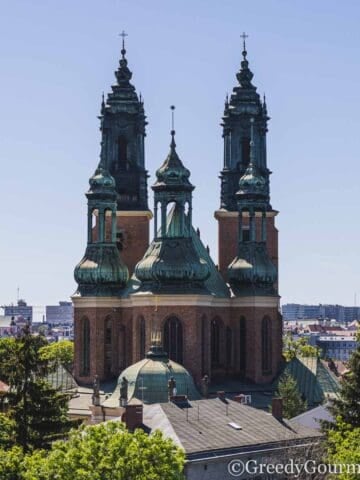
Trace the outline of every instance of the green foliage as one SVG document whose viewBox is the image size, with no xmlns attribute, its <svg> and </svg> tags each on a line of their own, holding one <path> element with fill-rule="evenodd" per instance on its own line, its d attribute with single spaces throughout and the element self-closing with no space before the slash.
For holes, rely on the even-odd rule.
<svg viewBox="0 0 360 480">
<path fill-rule="evenodd" d="M 163 438 L 162 434 L 158 431 L 149 436 L 140 429 L 130 434 L 120 422 L 108 422 L 93 426 L 84 427 L 71 433 L 68 440 L 54 443 L 51 451 L 46 454 L 42 451 L 37 451 L 25 458 L 23 480 L 48 480 L 58 478 L 62 480 L 179 480 L 184 478 L 183 474 L 184 454 L 172 441 Z"/>
<path fill-rule="evenodd" d="M 10 362 L 13 357 L 16 347 L 16 342 L 15 338 L 11 337 L 0 337 L 0 360 L 1 358 L 0 367 L 0 380 L 5 381 L 3 382 L 9 383 L 9 374 L 11 371 L 13 366 Z"/>
<path fill-rule="evenodd" d="M 42 359 L 47 361 L 57 366 L 62 365 L 66 367 L 70 372 L 72 369 L 74 358 L 74 342 L 67 340 L 56 342 L 46 345 L 40 349 L 40 355 Z"/>
<path fill-rule="evenodd" d="M 354 428 L 360 428 L 360 348 L 360 344 L 357 349 L 352 354 L 348 363 L 349 371 L 345 373 L 341 381 L 339 394 L 338 398 L 334 399 L 329 407 L 329 409 L 334 418 L 340 417 L 344 423 L 350 425 Z M 327 424 L 325 422 L 325 428 L 337 428 L 337 425 Z"/>
<path fill-rule="evenodd" d="M 67 411 L 68 397 L 54 389 L 46 380 L 46 376 L 53 367 L 50 363 L 41 356 L 40 351 L 48 343 L 44 337 L 31 335 L 27 327 L 21 336 L 17 337 L 9 352 L 5 374 L 11 389 L 7 396 L 9 404 L 9 418 L 15 422 L 15 439 L 17 444 L 22 447 L 25 452 L 35 448 L 49 448 L 51 441 L 65 435 L 73 425 L 67 418 Z"/>
<path fill-rule="evenodd" d="M 281 377 L 278 384 L 278 389 L 275 395 L 283 399 L 283 416 L 286 418 L 291 418 L 296 416 L 302 413 L 307 409 L 307 405 L 306 401 L 302 400 L 301 396 L 298 390 L 296 381 L 294 379 L 290 374 L 285 373 Z"/>
<path fill-rule="evenodd" d="M 22 466 L 23 458 L 22 449 L 18 447 L 14 447 L 9 450 L 4 450 L 0 449 L 0 480 L 23 480 L 22 472 L 23 472 Z"/>
<path fill-rule="evenodd" d="M 283 348 L 283 353 L 287 362 L 297 357 L 315 357 L 319 356 L 319 350 L 317 347 L 309 345 L 307 337 L 302 337 L 296 340 L 295 341 L 291 335 L 287 335 L 284 337 Z"/>
<path fill-rule="evenodd" d="M 327 463 L 341 465 L 360 465 L 360 427 L 354 427 L 342 421 L 341 417 L 338 417 L 336 422 L 337 426 L 336 430 L 332 429 L 328 431 L 326 446 L 328 451 L 327 459 Z M 358 480 L 359 476 L 359 473 L 345 472 L 327 477 L 339 480 Z"/>
<path fill-rule="evenodd" d="M 0 449 L 7 449 L 15 445 L 15 422 L 6 415 L 0 412 Z"/>
</svg>

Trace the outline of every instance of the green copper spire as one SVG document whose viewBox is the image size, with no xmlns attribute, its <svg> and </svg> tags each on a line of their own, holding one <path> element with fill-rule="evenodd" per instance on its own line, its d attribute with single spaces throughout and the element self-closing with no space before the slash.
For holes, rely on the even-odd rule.
<svg viewBox="0 0 360 480">
<path fill-rule="evenodd" d="M 116 243 L 116 201 L 115 180 L 103 166 L 103 147 L 102 150 L 100 163 L 94 174 L 89 180 L 90 188 L 86 195 L 88 202 L 88 243 L 84 257 L 75 268 L 74 275 L 81 296 L 111 296 L 118 293 L 125 285 L 128 279 L 128 270 L 122 261 Z"/>
<path fill-rule="evenodd" d="M 145 153 L 146 119 L 143 100 L 138 97 L 134 86 L 131 82 L 132 74 L 128 66 L 128 61 L 126 57 L 125 40 L 126 34 L 122 31 L 122 46 L 119 67 L 115 73 L 116 83 L 111 87 L 112 91 L 102 100 L 100 117 L 101 123 L 100 127 L 104 149 L 104 166 L 115 179 L 117 198 L 117 208 L 121 211 L 148 211 L 147 182 L 148 175 L 145 166 Z"/>
<path fill-rule="evenodd" d="M 256 90 L 256 87 L 252 85 L 251 80 L 252 82 L 253 74 L 249 68 L 249 63 L 247 59 L 247 55 L 246 44 L 245 40 L 249 36 L 244 33 L 240 36 L 243 38 L 243 49 L 242 53 L 243 59 L 241 62 L 241 68 L 239 72 L 238 72 L 236 76 L 241 87 L 241 88 L 245 89 Z"/>
<path fill-rule="evenodd" d="M 156 172 L 157 180 L 153 186 L 154 191 L 166 190 L 170 191 L 174 189 L 188 191 L 192 191 L 195 187 L 189 182 L 190 172 L 187 168 L 185 168 L 176 151 L 175 134 L 174 128 L 172 128 L 171 133 L 170 151 L 164 162 Z M 171 106 L 172 111 L 173 113 L 175 107 Z"/>
<path fill-rule="evenodd" d="M 250 159 L 249 164 L 239 181 L 239 189 L 236 194 L 238 202 L 239 220 L 239 235 L 238 254 L 228 267 L 228 277 L 233 288 L 238 295 L 245 294 L 254 294 L 262 295 L 275 293 L 274 286 L 277 279 L 277 272 L 276 268 L 270 259 L 266 247 L 266 215 L 269 208 L 269 200 L 268 184 L 256 164 L 256 147 L 254 139 L 254 120 L 252 117 L 251 122 L 250 155 Z M 249 235 L 247 240 L 244 240 L 243 221 L 244 214 L 249 217 Z M 256 218 L 261 216 L 261 237 L 257 239 Z"/>
<path fill-rule="evenodd" d="M 239 180 L 244 174 L 250 163 L 250 154 L 252 150 L 252 168 L 258 172 L 265 180 L 269 191 L 269 178 L 270 172 L 267 167 L 266 143 L 267 125 L 268 119 L 266 101 L 262 102 L 252 82 L 253 74 L 249 67 L 247 48 L 245 42 L 247 35 L 242 33 L 243 46 L 241 66 L 240 70 L 236 75 L 238 83 L 233 89 L 229 99 L 225 104 L 223 117 L 224 163 L 220 176 L 221 182 L 221 192 L 220 207 L 225 210 L 234 212 L 238 210 L 237 201 L 237 194 L 239 187 Z M 252 149 L 250 144 L 251 138 L 253 143 Z"/>
<path fill-rule="evenodd" d="M 256 147 L 254 137 L 254 120 L 252 117 L 251 122 L 250 158 L 249 164 L 239 181 L 239 189 L 236 195 L 244 208 L 249 204 L 267 201 L 269 196 L 268 187 L 268 183 L 260 171 L 256 164 Z M 262 206 L 266 208 L 266 205 Z"/>
<path fill-rule="evenodd" d="M 155 291 L 170 291 L 174 293 L 180 293 L 205 290 L 204 281 L 210 276 L 210 268 L 206 261 L 199 256 L 193 243 L 191 234 L 192 222 L 192 192 L 194 188 L 189 179 L 191 173 L 183 164 L 176 151 L 174 127 L 171 132 L 171 138 L 170 151 L 163 164 L 156 172 L 157 179 L 152 188 L 154 192 L 154 240 L 143 258 L 137 265 L 135 269 L 136 276 L 142 283 L 141 289 Z"/>
</svg>

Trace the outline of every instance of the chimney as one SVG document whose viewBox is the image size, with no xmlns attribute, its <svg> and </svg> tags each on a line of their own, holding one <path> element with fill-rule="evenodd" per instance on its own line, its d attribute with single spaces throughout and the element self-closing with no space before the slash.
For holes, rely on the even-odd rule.
<svg viewBox="0 0 360 480">
<path fill-rule="evenodd" d="M 217 396 L 219 399 L 224 401 L 225 399 L 226 401 L 225 392 L 226 391 L 217 391 Z"/>
<path fill-rule="evenodd" d="M 234 396 L 233 400 L 239 403 L 244 404 L 246 403 L 245 395 L 243 394 L 239 394 L 235 396 Z"/>
<path fill-rule="evenodd" d="M 132 432 L 143 424 L 143 404 L 127 404 L 125 407 L 125 411 L 122 416 L 122 420 L 126 425 L 127 429 Z"/>
<path fill-rule="evenodd" d="M 282 421 L 283 417 L 283 399 L 281 398 L 273 398 L 272 401 L 272 413 L 273 417 L 280 421 Z"/>
</svg>

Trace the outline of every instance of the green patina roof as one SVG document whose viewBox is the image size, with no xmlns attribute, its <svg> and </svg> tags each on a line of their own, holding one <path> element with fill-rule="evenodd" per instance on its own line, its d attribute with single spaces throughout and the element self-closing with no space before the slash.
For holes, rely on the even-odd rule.
<svg viewBox="0 0 360 480">
<path fill-rule="evenodd" d="M 190 172 L 183 164 L 176 151 L 176 146 L 174 136 L 176 131 L 172 130 L 171 133 L 172 138 L 170 146 L 170 152 L 161 166 L 156 172 L 157 179 L 153 187 L 153 191 L 165 189 L 177 189 L 190 191 L 194 189 L 194 186 L 189 182 Z"/>
<path fill-rule="evenodd" d="M 160 355 L 152 355 L 150 350 L 146 358 L 130 366 L 123 371 L 120 376 L 116 387 L 112 395 L 108 400 L 104 402 L 104 406 L 115 407 L 119 405 L 120 390 L 120 386 L 124 376 L 128 382 L 128 402 L 135 398 L 142 401 L 146 404 L 168 402 L 168 382 L 172 376 L 176 380 L 177 395 L 186 395 L 191 400 L 199 399 L 200 395 L 196 388 L 191 375 L 183 366 L 167 358 L 166 354 Z"/>
<path fill-rule="evenodd" d="M 229 297 L 230 293 L 229 289 L 215 265 L 208 251 L 202 242 L 200 237 L 191 225 L 190 238 L 194 249 L 201 261 L 206 264 L 209 272 L 207 279 L 204 282 L 205 287 L 209 294 L 219 297 Z M 170 211 L 167 218 L 167 232 L 172 233 L 176 233 L 178 230 L 178 217 L 174 206 Z M 141 283 L 135 274 L 134 274 L 128 283 L 122 295 L 127 296 L 131 294 L 135 294 L 141 287 Z M 153 251 L 156 240 L 153 240 L 144 256 L 145 258 L 147 253 Z"/>
<path fill-rule="evenodd" d="M 316 357 L 300 357 L 292 360 L 285 366 L 285 372 L 290 373 L 297 382 L 298 388 L 302 396 L 306 398 L 309 407 L 319 404 L 325 401 L 328 397 L 332 397 L 337 395 L 339 388 L 339 384 L 335 376 L 332 375 L 323 364 L 321 360 Z"/>
<path fill-rule="evenodd" d="M 58 389 L 62 391 L 68 391 L 77 388 L 77 384 L 74 378 L 70 372 L 66 368 L 61 365 L 58 365 L 55 371 L 47 375 L 47 380 L 53 388 Z"/>
</svg>

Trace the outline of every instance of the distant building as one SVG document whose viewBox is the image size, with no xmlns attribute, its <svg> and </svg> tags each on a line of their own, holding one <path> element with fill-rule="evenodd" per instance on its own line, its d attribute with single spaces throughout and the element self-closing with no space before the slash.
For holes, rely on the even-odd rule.
<svg viewBox="0 0 360 480">
<path fill-rule="evenodd" d="M 56 324 L 73 324 L 73 307 L 72 302 L 60 301 L 58 305 L 46 305 L 46 322 L 53 325 Z"/>
<path fill-rule="evenodd" d="M 11 316 L 0 316 L 0 337 L 17 335 L 15 334 L 18 332 L 18 328 L 15 323 Z"/>
<path fill-rule="evenodd" d="M 14 317 L 16 318 L 21 317 L 32 322 L 33 316 L 33 308 L 32 306 L 28 306 L 25 300 L 21 299 L 19 299 L 17 303 L 17 305 L 12 305 L 4 306 L 4 314 L 5 316 Z"/>
<path fill-rule="evenodd" d="M 334 304 L 335 305 L 327 304 L 311 305 L 290 303 L 292 304 L 286 304 L 282 306 L 282 310 L 283 320 L 288 321 L 302 319 L 310 319 L 321 318 L 334 319 L 338 322 L 351 322 L 360 319 L 360 307 L 345 306 Z"/>
<path fill-rule="evenodd" d="M 351 336 L 347 335 L 346 336 L 334 335 L 325 335 L 317 338 L 316 341 L 317 345 L 321 350 L 323 358 L 330 358 L 334 360 L 348 361 L 352 353 L 357 347 L 358 343 L 355 336 Z"/>
</svg>

